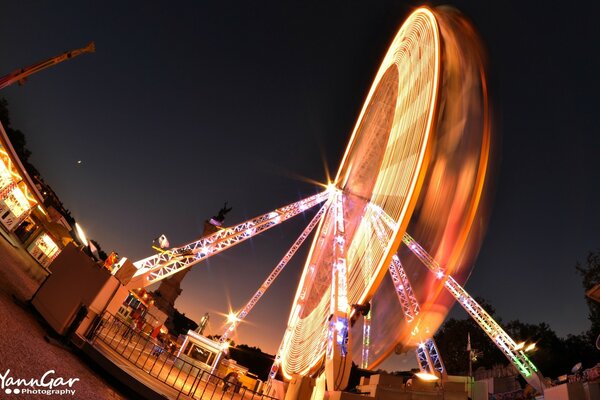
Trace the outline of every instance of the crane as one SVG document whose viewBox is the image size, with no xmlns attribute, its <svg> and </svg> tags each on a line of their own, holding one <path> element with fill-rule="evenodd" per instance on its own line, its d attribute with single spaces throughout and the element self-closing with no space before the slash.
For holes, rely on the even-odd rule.
<svg viewBox="0 0 600 400">
<path fill-rule="evenodd" d="M 15 71 L 0 78 L 0 90 L 15 83 L 24 84 L 28 76 L 67 60 L 71 59 L 85 53 L 91 53 L 95 52 L 95 46 L 94 42 L 91 42 L 85 47 L 65 52 L 59 55 Z"/>
</svg>

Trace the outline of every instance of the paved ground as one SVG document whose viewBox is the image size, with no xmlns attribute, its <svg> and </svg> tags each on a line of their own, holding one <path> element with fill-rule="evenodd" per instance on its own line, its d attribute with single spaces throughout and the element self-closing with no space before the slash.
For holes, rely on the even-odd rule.
<svg viewBox="0 0 600 400">
<path fill-rule="evenodd" d="M 13 299 L 13 295 L 19 299 L 24 300 L 31 298 L 35 291 L 46 275 L 45 271 L 23 250 L 14 248 L 4 237 L 0 237 L 0 399 L 80 399 L 93 400 L 128 399 L 98 374 L 69 348 L 54 340 L 48 342 L 45 338 L 47 331 L 31 312 L 16 303 Z M 7 383 L 10 376 L 14 379 L 20 378 L 29 380 L 33 378 L 40 379 L 49 369 L 56 372 L 47 378 L 79 378 L 70 389 L 75 389 L 75 394 L 52 395 L 38 394 L 7 393 L 6 388 L 2 389 L 2 382 Z"/>
</svg>

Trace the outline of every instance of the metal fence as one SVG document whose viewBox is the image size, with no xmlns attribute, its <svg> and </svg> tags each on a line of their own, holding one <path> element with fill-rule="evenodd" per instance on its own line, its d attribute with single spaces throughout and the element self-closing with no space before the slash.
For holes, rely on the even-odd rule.
<svg viewBox="0 0 600 400">
<path fill-rule="evenodd" d="M 258 393 L 238 384 L 230 386 L 220 377 L 211 373 L 197 365 L 177 357 L 170 353 L 160 342 L 109 313 L 105 313 L 102 318 L 98 320 L 89 337 L 93 342 L 100 341 L 114 352 L 138 368 L 157 380 L 175 389 L 178 393 L 177 398 L 183 395 L 195 399 L 202 399 L 217 400 L 232 399 L 257 400 L 261 399 L 276 400 L 272 397 Z"/>
</svg>

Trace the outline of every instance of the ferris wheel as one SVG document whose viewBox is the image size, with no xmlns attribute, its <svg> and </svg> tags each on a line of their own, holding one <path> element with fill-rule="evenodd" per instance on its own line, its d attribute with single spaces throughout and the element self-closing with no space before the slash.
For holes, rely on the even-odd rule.
<svg viewBox="0 0 600 400">
<path fill-rule="evenodd" d="M 542 385 L 536 367 L 502 329 L 468 294 L 461 286 L 469 275 L 482 240 L 489 203 L 490 158 L 493 154 L 484 66 L 480 44 L 472 27 L 457 11 L 449 8 L 419 8 L 410 15 L 394 38 L 377 73 L 359 116 L 335 179 L 323 192 L 187 244 L 136 262 L 137 271 L 129 287 L 144 287 L 174 274 L 268 229 L 312 207 L 320 205 L 320 209 L 247 304 L 235 314 L 221 339 L 227 339 L 263 295 L 304 241 L 315 232 L 272 373 L 279 371 L 288 379 L 294 374 L 315 376 L 325 372 L 328 390 L 343 390 L 347 384 L 352 360 L 364 367 L 377 367 L 390 353 L 415 348 L 421 369 L 444 374 L 444 367 L 432 337 L 455 300 L 463 306 L 532 386 L 541 391 Z"/>
</svg>

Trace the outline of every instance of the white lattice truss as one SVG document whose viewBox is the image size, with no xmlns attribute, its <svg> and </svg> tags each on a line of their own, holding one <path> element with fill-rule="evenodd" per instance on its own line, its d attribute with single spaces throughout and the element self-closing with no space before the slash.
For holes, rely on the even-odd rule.
<svg viewBox="0 0 600 400">
<path fill-rule="evenodd" d="M 417 361 L 418 361 L 420 370 L 425 372 L 432 373 L 436 371 L 443 374 L 445 373 L 445 368 L 435 342 L 431 337 L 424 342 L 419 344 L 416 349 Z"/>
<path fill-rule="evenodd" d="M 223 342 L 227 339 L 237 326 L 248 314 L 265 293 L 307 238 L 319 222 L 331 204 L 331 200 L 329 200 L 319 210 L 301 234 L 296 240 L 267 278 L 241 311 L 237 314 L 235 319 L 221 336 L 220 341 Z"/>
<path fill-rule="evenodd" d="M 318 194 L 272 211 L 229 228 L 222 229 L 213 234 L 182 246 L 135 262 L 134 266 L 138 269 L 132 280 L 137 287 L 145 287 L 192 266 L 211 256 L 215 255 L 279 224 L 328 199 L 330 195 L 330 191 L 325 191 Z"/>
<path fill-rule="evenodd" d="M 389 268 L 389 272 L 393 282 L 400 303 L 406 320 L 410 323 L 412 322 L 419 312 L 420 308 L 412 289 L 412 287 L 404 269 L 401 264 L 400 260 L 397 255 L 393 255 Z"/>
<path fill-rule="evenodd" d="M 421 310 L 413 290 L 411 284 L 398 256 L 393 255 L 388 269 L 400 304 L 405 318 L 408 324 L 412 323 Z M 416 356 L 421 371 L 433 374 L 436 371 L 443 375 L 446 371 L 434 340 L 429 338 L 419 345 L 416 350 Z M 380 240 L 386 240 L 390 232 L 385 232 L 391 229 L 394 224 L 393 220 L 380 208 L 369 203 L 369 207 L 374 211 L 374 217 L 371 223 L 377 235 Z"/>
<path fill-rule="evenodd" d="M 147 258 L 133 264 L 139 269 L 134 276 L 138 278 L 145 276 L 140 286 L 147 286 L 161 280 L 248 239 L 316 205 L 333 198 L 342 199 L 339 195 L 334 197 L 330 191 L 325 191 L 244 222 L 233 227 L 227 228 L 188 244 Z M 445 271 L 408 233 L 404 233 L 402 241 L 424 265 L 440 279 L 444 279 L 444 285 L 469 314 L 478 324 L 530 384 L 539 390 L 543 388 L 536 367 L 514 341 L 472 297 L 449 275 Z M 398 257 L 394 254 L 389 269 L 402 309 L 408 322 L 412 321 L 419 312 L 419 307 L 408 279 Z M 329 206 L 330 202 L 323 206 L 243 310 L 238 314 L 237 318 L 244 318 L 269 287 L 322 217 Z M 422 370 L 434 368 L 439 371 L 443 372 L 443 364 L 434 341 L 429 339 L 417 347 L 417 359 Z M 377 218 L 372 223 L 373 228 L 378 237 L 385 237 L 382 230 L 395 229 L 395 221 L 376 205 L 369 204 L 376 212 Z M 345 281 L 342 276 L 341 282 L 336 282 L 341 290 L 336 301 L 338 307 L 345 305 Z M 341 222 L 339 240 L 333 253 L 337 253 L 344 247 L 343 222 Z M 342 255 L 337 257 L 337 267 L 345 271 L 345 259 Z M 274 376 L 279 364 L 277 359 L 270 375 Z M 336 212 L 343 216 L 341 208 L 336 203 Z M 368 360 L 368 339 L 366 352 L 363 362 Z M 338 274 L 334 282 L 341 278 Z M 335 219 L 340 223 L 340 218 Z"/>
<path fill-rule="evenodd" d="M 420 261 L 424 265 L 440 279 L 444 279 L 444 286 L 470 315 L 517 369 L 522 376 L 535 388 L 539 391 L 543 391 L 543 384 L 540 380 L 537 369 L 522 350 L 518 348 L 516 343 L 470 295 L 448 274 L 422 246 L 407 233 L 404 233 L 402 241 Z M 395 229 L 395 222 L 383 210 L 375 205 L 369 204 L 369 207 L 375 208 L 377 217 L 386 225 L 385 229 Z M 422 347 L 422 351 L 434 349 L 437 356 L 437 348 L 427 340 Z M 374 222 L 376 232 L 384 228 Z M 407 303 L 406 299 L 400 303 Z M 420 364 L 420 355 L 417 352 Z M 434 359 L 430 360 L 435 363 Z"/>
<path fill-rule="evenodd" d="M 407 322 L 411 323 L 420 311 L 420 307 L 412 289 L 410 282 L 398 256 L 394 255 L 390 264 L 389 271 Z M 445 369 L 433 338 L 428 338 L 425 342 L 420 344 L 416 350 L 416 354 L 420 369 L 424 372 L 434 373 L 434 370 L 444 375 Z"/>
<path fill-rule="evenodd" d="M 361 368 L 366 370 L 369 366 L 370 358 L 370 346 L 371 316 L 371 309 L 368 314 L 364 316 L 363 323 L 363 339 L 361 357 Z"/>
<path fill-rule="evenodd" d="M 539 391 L 543 391 L 543 384 L 540 380 L 537 369 L 521 349 L 520 350 L 515 342 L 495 321 L 451 276 L 445 274 L 444 269 L 409 235 L 406 232 L 403 237 L 403 241 L 421 262 L 440 279 L 445 279 L 444 284 L 449 291 L 468 313 L 478 324 L 526 380 L 530 384 Z"/>
</svg>

